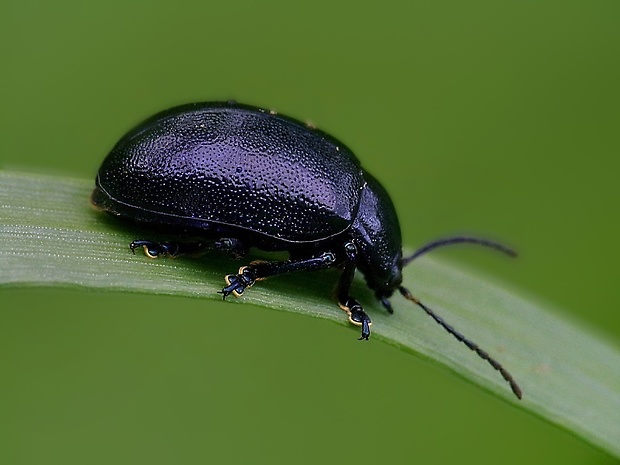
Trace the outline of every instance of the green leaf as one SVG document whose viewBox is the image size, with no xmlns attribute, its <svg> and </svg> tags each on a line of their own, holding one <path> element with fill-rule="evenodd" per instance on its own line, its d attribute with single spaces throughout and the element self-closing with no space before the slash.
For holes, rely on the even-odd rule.
<svg viewBox="0 0 620 465">
<path fill-rule="evenodd" d="M 616 456 L 620 456 L 620 352 L 606 341 L 557 316 L 561 312 L 545 309 L 488 281 L 424 257 L 416 262 L 415 271 L 406 275 L 405 286 L 420 293 L 416 295 L 461 332 L 471 337 L 505 366 L 518 381 L 524 393 L 523 401 L 517 400 L 496 370 L 457 342 L 421 311 L 400 312 L 388 317 L 361 282 L 355 282 L 355 294 L 365 305 L 373 319 L 373 337 L 436 361 L 494 394 L 570 431 Z M 86 180 L 0 171 L 0 285 L 73 285 L 104 289 L 195 296 L 208 299 L 221 299 L 217 292 L 223 285 L 223 274 L 230 271 L 230 258 L 214 257 L 208 260 L 172 259 L 150 260 L 143 256 L 132 256 L 127 245 L 137 234 L 90 208 L 88 198 L 94 182 Z M 325 272 L 310 280 L 289 276 L 258 284 L 242 299 L 245 305 L 251 304 L 323 318 L 346 324 L 346 315 L 323 292 L 337 278 L 333 272 Z"/>
</svg>

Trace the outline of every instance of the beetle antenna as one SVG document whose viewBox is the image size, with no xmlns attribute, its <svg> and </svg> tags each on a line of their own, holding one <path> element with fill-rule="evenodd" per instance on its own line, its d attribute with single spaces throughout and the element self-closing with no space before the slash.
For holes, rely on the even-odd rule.
<svg viewBox="0 0 620 465">
<path fill-rule="evenodd" d="M 517 256 L 517 252 L 506 246 L 497 242 L 481 238 L 465 236 L 456 236 L 436 240 L 429 243 L 418 249 L 411 255 L 402 259 L 402 266 L 405 266 L 418 257 L 430 251 L 443 246 L 464 243 L 470 243 L 492 248 L 512 257 Z"/>
<path fill-rule="evenodd" d="M 432 310 L 412 295 L 409 290 L 400 285 L 399 290 L 404 297 L 420 307 L 449 333 L 459 341 L 463 343 L 480 357 L 485 360 L 495 369 L 500 372 L 505 381 L 507 381 L 516 397 L 522 399 L 522 391 L 510 373 L 498 362 L 476 344 L 465 337 L 448 324 Z"/>
</svg>

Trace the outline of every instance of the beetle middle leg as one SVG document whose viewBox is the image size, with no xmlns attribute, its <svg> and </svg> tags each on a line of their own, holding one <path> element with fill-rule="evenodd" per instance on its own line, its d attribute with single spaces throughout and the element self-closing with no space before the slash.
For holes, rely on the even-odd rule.
<svg viewBox="0 0 620 465">
<path fill-rule="evenodd" d="M 222 238 L 218 240 L 208 241 L 168 242 L 157 242 L 149 240 L 138 239 L 131 242 L 129 246 L 132 253 L 135 253 L 135 249 L 142 247 L 146 255 L 151 258 L 156 258 L 161 255 L 165 255 L 174 258 L 183 255 L 198 255 L 207 251 L 216 250 L 230 253 L 238 259 L 246 254 L 248 249 L 242 242 L 237 239 L 231 238 Z"/>
<path fill-rule="evenodd" d="M 320 255 L 315 257 L 281 261 L 255 261 L 246 266 L 241 267 L 236 274 L 230 274 L 225 276 L 226 285 L 220 292 L 225 300 L 228 295 L 232 294 L 238 297 L 242 295 L 244 290 L 252 286 L 257 280 L 261 280 L 269 277 L 299 271 L 310 271 L 330 268 L 336 264 L 336 256 L 330 252 L 325 252 Z"/>
</svg>

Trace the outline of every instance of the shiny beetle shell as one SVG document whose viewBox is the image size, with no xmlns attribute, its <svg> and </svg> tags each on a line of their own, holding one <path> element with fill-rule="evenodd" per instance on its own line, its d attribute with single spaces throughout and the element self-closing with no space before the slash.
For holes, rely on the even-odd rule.
<svg viewBox="0 0 620 465">
<path fill-rule="evenodd" d="M 304 243 L 321 241 L 339 234 L 350 228 L 358 212 L 362 188 L 366 184 L 359 162 L 347 147 L 323 132 L 310 129 L 298 121 L 243 105 L 227 103 L 188 104 L 158 114 L 127 134 L 117 143 L 100 168 L 96 181 L 98 190 L 92 199 L 103 208 L 142 221 L 158 222 L 202 228 L 232 227 L 273 238 L 277 244 L 274 248 L 286 249 L 288 243 Z"/>
</svg>

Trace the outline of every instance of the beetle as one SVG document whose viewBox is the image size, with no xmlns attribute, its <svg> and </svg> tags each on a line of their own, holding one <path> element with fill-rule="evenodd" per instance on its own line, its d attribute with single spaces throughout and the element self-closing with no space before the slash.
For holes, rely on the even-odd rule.
<svg viewBox="0 0 620 465">
<path fill-rule="evenodd" d="M 293 118 L 260 108 L 230 101 L 186 104 L 161 112 L 144 121 L 121 138 L 104 160 L 97 174 L 91 201 L 96 208 L 121 218 L 180 233 L 190 233 L 200 240 L 160 242 L 138 238 L 130 244 L 131 251 L 141 247 L 148 257 L 190 255 L 211 250 L 225 251 L 240 259 L 252 247 L 269 252 L 286 251 L 288 260 L 254 261 L 225 276 L 225 286 L 219 291 L 224 299 L 231 294 L 238 297 L 259 280 L 292 272 L 320 270 L 335 267 L 341 270 L 336 290 L 338 304 L 347 314 L 350 322 L 361 327 L 360 340 L 369 340 L 371 319 L 350 291 L 355 272 L 359 269 L 368 286 L 389 313 L 394 313 L 389 299 L 397 289 L 402 296 L 419 306 L 447 331 L 499 371 L 517 397 L 521 399 L 521 390 L 509 372 L 486 352 L 455 330 L 401 284 L 403 267 L 422 254 L 441 246 L 458 243 L 474 243 L 514 255 L 512 250 L 496 242 L 470 237 L 452 237 L 432 242 L 408 257 L 403 257 L 400 225 L 394 206 L 386 190 L 361 164 L 349 148 L 331 135 Z"/>
</svg>

